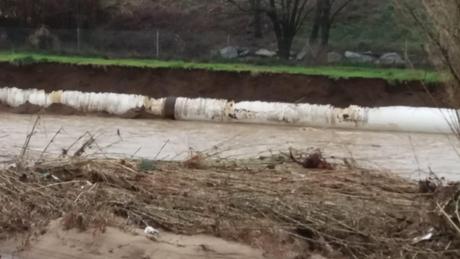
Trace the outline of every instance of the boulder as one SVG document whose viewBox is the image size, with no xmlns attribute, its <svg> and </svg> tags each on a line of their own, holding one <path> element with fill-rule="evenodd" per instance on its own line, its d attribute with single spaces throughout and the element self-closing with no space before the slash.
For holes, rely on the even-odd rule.
<svg viewBox="0 0 460 259">
<path fill-rule="evenodd" d="M 374 59 L 378 59 L 380 56 L 380 54 L 378 54 L 372 51 L 364 51 L 366 52 L 361 52 L 361 54 L 373 57 Z"/>
<path fill-rule="evenodd" d="M 219 53 L 222 58 L 229 59 L 233 59 L 238 57 L 239 56 L 238 51 L 238 49 L 234 47 L 229 46 L 221 49 L 220 49 Z"/>
<path fill-rule="evenodd" d="M 0 48 L 5 48 L 9 46 L 9 40 L 8 35 L 5 31 L 1 31 L 0 29 Z"/>
<path fill-rule="evenodd" d="M 375 59 L 373 56 L 359 53 L 358 52 L 346 51 L 345 54 L 345 58 L 349 61 L 353 63 L 372 63 L 376 60 Z"/>
<path fill-rule="evenodd" d="M 238 57 L 244 57 L 249 56 L 250 52 L 250 49 L 246 48 L 239 48 L 238 51 Z"/>
<path fill-rule="evenodd" d="M 378 64 L 387 65 L 393 65 L 398 66 L 405 65 L 405 61 L 403 59 L 398 53 L 392 52 L 390 53 L 386 53 L 381 56 L 377 62 Z"/>
<path fill-rule="evenodd" d="M 32 46 L 33 47 L 37 49 L 55 49 L 59 48 L 59 42 L 58 38 L 49 31 L 45 26 L 42 26 L 36 30 L 30 35 L 29 36 L 29 42 Z"/>
<path fill-rule="evenodd" d="M 257 56 L 266 57 L 273 57 L 277 55 L 277 53 L 276 52 L 265 49 L 260 49 L 255 52 L 256 57 Z"/>
<path fill-rule="evenodd" d="M 301 51 L 297 54 L 296 59 L 299 61 L 306 59 L 304 58 L 310 53 L 305 49 Z"/>
<path fill-rule="evenodd" d="M 333 63 L 331 64 L 338 63 L 342 62 L 343 58 L 342 54 L 341 54 L 337 52 L 331 52 L 327 53 L 327 63 Z"/>
</svg>

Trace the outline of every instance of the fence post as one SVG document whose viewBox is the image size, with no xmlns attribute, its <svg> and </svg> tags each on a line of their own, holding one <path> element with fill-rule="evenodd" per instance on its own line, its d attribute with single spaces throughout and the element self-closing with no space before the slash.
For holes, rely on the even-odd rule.
<svg viewBox="0 0 460 259">
<path fill-rule="evenodd" d="M 76 21 L 77 29 L 76 27 L 77 45 L 77 50 L 80 55 L 80 34 L 81 18 L 80 1 L 81 0 L 77 0 L 76 3 L 76 9 L 77 13 L 76 17 Z"/>
<path fill-rule="evenodd" d="M 77 49 L 79 53 L 80 51 L 80 43 L 81 37 L 80 32 L 81 34 L 80 30 L 80 26 L 78 24 L 77 29 Z"/>
<path fill-rule="evenodd" d="M 159 58 L 160 52 L 160 45 L 159 47 L 160 41 L 160 33 L 158 29 L 156 31 L 156 58 Z"/>
</svg>

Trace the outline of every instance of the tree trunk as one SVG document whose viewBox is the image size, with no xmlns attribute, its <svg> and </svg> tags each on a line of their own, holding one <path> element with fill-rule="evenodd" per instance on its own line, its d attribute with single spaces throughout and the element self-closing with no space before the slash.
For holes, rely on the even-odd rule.
<svg viewBox="0 0 460 259">
<path fill-rule="evenodd" d="M 316 44 L 319 35 L 321 24 L 321 20 L 322 16 L 321 14 L 322 10 L 321 5 L 322 0 L 317 0 L 317 2 L 315 10 L 315 15 L 314 19 L 311 33 L 309 42 L 312 45 Z"/>
<path fill-rule="evenodd" d="M 310 38 L 310 44 L 315 45 L 318 41 L 318 37 L 322 36 L 321 37 L 321 46 L 325 46 L 328 45 L 331 25 L 330 14 L 331 16 L 331 8 L 332 8 L 330 0 L 317 0 L 316 7 L 315 16 L 311 33 Z"/>
<path fill-rule="evenodd" d="M 329 42 L 330 32 L 330 23 L 328 22 L 323 25 L 323 28 L 321 36 L 321 44 L 323 47 L 327 47 Z"/>
<path fill-rule="evenodd" d="M 278 44 L 278 56 L 283 59 L 288 60 L 289 60 L 290 56 L 290 52 L 292 47 L 292 43 L 293 41 L 294 35 L 288 34 L 286 35 L 284 35 L 277 40 Z"/>
<path fill-rule="evenodd" d="M 279 56 L 284 59 L 286 58 L 286 53 L 287 45 L 285 41 L 284 40 L 284 35 L 283 28 L 281 24 L 278 20 L 276 13 L 272 12 L 268 12 L 266 13 L 269 19 L 271 20 L 274 32 L 276 37 L 278 50 L 278 56 Z M 287 60 L 289 57 L 289 53 L 287 53 Z M 287 50 L 290 51 L 290 50 L 291 49 Z"/>
<path fill-rule="evenodd" d="M 301 1 L 297 0 L 293 3 L 294 7 L 287 8 L 291 13 L 285 13 L 285 10 L 278 11 L 277 6 L 275 0 L 269 0 L 270 7 L 264 12 L 268 17 L 272 23 L 274 31 L 276 36 L 278 47 L 278 56 L 283 59 L 289 60 L 290 56 L 290 52 L 292 47 L 293 41 L 298 31 L 299 31 L 304 20 L 303 17 L 305 15 L 303 7 L 307 2 L 308 0 Z"/>
<path fill-rule="evenodd" d="M 262 22 L 261 5 L 260 0 L 253 0 L 254 19 L 253 24 L 254 22 L 254 37 L 257 38 L 262 38 Z"/>
<path fill-rule="evenodd" d="M 331 24 L 331 8 L 332 8 L 330 0 L 324 0 L 323 3 L 323 8 L 321 20 L 322 29 L 321 32 L 321 46 L 325 47 L 328 45 L 330 32 Z"/>
</svg>

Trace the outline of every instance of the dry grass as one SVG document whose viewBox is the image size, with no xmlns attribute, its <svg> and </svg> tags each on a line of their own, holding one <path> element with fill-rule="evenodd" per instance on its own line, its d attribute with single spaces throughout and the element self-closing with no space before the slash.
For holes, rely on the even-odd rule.
<svg viewBox="0 0 460 259">
<path fill-rule="evenodd" d="M 137 163 L 118 160 L 93 161 L 74 159 L 47 162 L 27 169 L 10 169 L 0 173 L 0 232 L 3 236 L 20 232 L 36 232 L 44 228 L 49 220 L 64 217 L 65 228 L 94 229 L 104 231 L 105 226 L 116 224 L 115 217 L 124 217 L 131 224 L 143 227 L 147 224 L 161 229 L 184 234 L 197 234 L 204 233 L 242 242 L 265 249 L 271 257 L 286 258 L 294 253 L 301 258 L 308 256 L 306 251 L 319 251 L 332 258 L 405 258 L 457 258 L 460 254 L 460 237 L 456 229 L 460 221 L 458 217 L 458 198 L 460 191 L 458 184 L 434 188 L 432 193 L 422 192 L 417 183 L 386 175 L 356 170 L 307 170 L 294 163 L 285 163 L 277 166 L 276 171 L 257 166 L 250 169 L 243 167 L 208 167 L 204 169 L 186 168 L 182 164 L 159 163 L 153 171 L 137 171 Z M 424 235 L 430 228 L 434 228 L 433 239 L 415 243 L 414 238 Z"/>
</svg>

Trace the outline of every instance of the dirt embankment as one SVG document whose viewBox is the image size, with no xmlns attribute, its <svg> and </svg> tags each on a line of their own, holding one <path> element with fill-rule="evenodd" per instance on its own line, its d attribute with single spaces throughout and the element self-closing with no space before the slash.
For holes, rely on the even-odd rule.
<svg viewBox="0 0 460 259">
<path fill-rule="evenodd" d="M 155 97 L 179 96 L 186 97 L 203 97 L 233 99 L 237 101 L 248 100 L 274 101 L 285 102 L 306 102 L 316 104 L 330 104 L 342 107 L 353 105 L 370 106 L 368 107 L 401 105 L 437 107 L 441 105 L 443 98 L 442 87 L 431 85 L 426 88 L 422 83 L 414 81 L 410 82 L 390 83 L 381 79 L 332 79 L 320 76 L 313 76 L 278 74 L 252 74 L 248 72 L 214 72 L 202 70 L 158 69 L 115 67 L 103 67 L 54 64 L 39 64 L 16 66 L 5 63 L 0 63 L 0 86 L 14 86 L 20 88 L 37 88 L 49 91 L 62 89 L 69 90 L 139 94 Z"/>
</svg>

